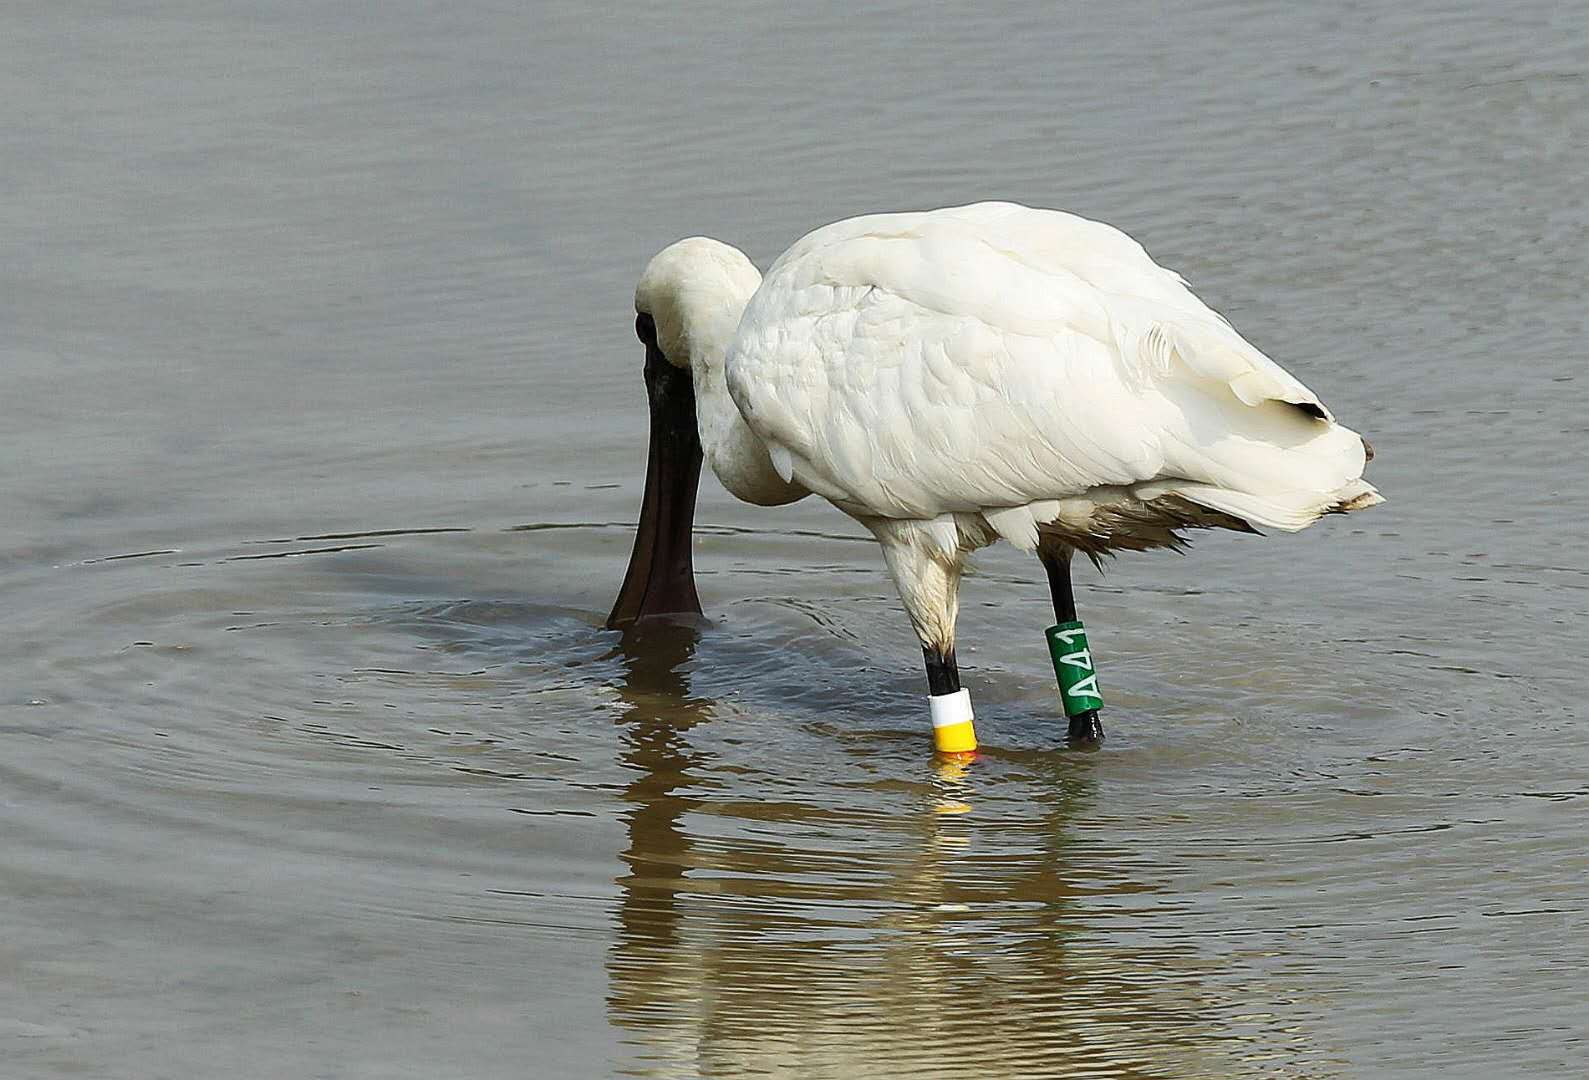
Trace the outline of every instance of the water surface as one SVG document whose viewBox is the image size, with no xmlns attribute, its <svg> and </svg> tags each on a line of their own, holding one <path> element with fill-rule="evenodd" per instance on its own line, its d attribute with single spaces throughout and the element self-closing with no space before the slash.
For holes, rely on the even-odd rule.
<svg viewBox="0 0 1589 1080">
<path fill-rule="evenodd" d="M 1240 1 L 1184 10 L 1134 3 L 1062 13 L 1043 3 L 924 13 L 913 5 L 668 5 L 616 15 L 579 5 L 399 4 L 337 14 L 309 4 L 23 5 L 7 19 L 0 309 L 0 791 L 1 1059 L 16 1077 L 981 1077 L 1572 1077 L 1589 1041 L 1584 620 L 1589 611 L 1584 349 L 1586 58 L 1580 13 L 1556 4 L 1273 6 Z M 759 511 L 704 483 L 696 558 L 710 625 L 622 638 L 599 625 L 621 577 L 640 493 L 645 418 L 628 294 L 649 253 L 699 231 L 737 243 L 763 265 L 806 229 L 849 213 L 996 197 L 1071 208 L 1124 226 L 1376 442 L 1384 507 L 1283 538 L 1206 537 L 1189 556 L 1129 556 L 1078 583 L 1111 704 L 1101 753 L 1066 751 L 1041 633 L 1049 621 L 1040 568 L 1005 547 L 984 552 L 963 596 L 962 659 L 986 751 L 967 768 L 929 758 L 917 651 L 870 542 L 817 501 Z"/>
</svg>

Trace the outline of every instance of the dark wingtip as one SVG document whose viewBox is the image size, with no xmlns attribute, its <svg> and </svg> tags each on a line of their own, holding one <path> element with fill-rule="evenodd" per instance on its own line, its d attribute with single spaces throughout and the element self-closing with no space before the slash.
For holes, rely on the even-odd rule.
<svg viewBox="0 0 1589 1080">
<path fill-rule="evenodd" d="M 1370 462 L 1375 459 L 1376 453 L 1373 446 L 1366 438 L 1360 436 L 1365 453 L 1365 461 Z"/>
</svg>

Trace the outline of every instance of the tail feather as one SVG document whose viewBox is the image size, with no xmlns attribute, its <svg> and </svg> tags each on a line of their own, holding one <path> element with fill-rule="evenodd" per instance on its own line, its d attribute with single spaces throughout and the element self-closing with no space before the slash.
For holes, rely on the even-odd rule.
<svg viewBox="0 0 1589 1080">
<path fill-rule="evenodd" d="M 1362 509 L 1385 501 L 1376 488 L 1358 478 L 1331 492 L 1319 493 L 1305 491 L 1261 494 L 1197 484 L 1174 485 L 1167 488 L 1165 493 L 1176 495 L 1195 503 L 1236 517 L 1256 527 L 1266 527 L 1287 531 L 1300 531 L 1325 514 Z"/>
<path fill-rule="evenodd" d="M 1245 339 L 1223 317 L 1205 305 L 1178 279 L 1160 281 L 1156 293 L 1110 297 L 1109 317 L 1114 344 L 1128 380 L 1142 390 L 1156 390 L 1170 408 L 1163 431 L 1164 465 L 1160 478 L 1137 488 L 1140 498 L 1176 497 L 1248 525 L 1298 531 L 1327 513 L 1358 510 L 1384 500 L 1361 476 L 1374 451 L 1358 433 L 1336 423 L 1330 411 L 1310 389 Z"/>
</svg>

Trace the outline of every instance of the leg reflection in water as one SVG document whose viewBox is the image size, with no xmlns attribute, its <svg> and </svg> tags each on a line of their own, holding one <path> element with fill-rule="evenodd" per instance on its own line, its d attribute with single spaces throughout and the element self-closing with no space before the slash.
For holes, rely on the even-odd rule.
<svg viewBox="0 0 1589 1080">
<path fill-rule="evenodd" d="M 1210 959 L 1180 939 L 1154 935 L 1153 909 L 1176 904 L 1153 867 L 1129 849 L 1100 842 L 1093 826 L 1101 756 L 1050 751 L 1006 752 L 972 763 L 936 767 L 858 743 L 852 753 L 819 761 L 771 760 L 756 737 L 768 725 L 826 723 L 830 716 L 780 715 L 779 707 L 718 703 L 691 696 L 690 677 L 703 633 L 694 626 L 638 624 L 616 644 L 622 763 L 633 773 L 621 793 L 627 838 L 618 885 L 616 936 L 609 954 L 609 1014 L 633 1049 L 626 1076 L 974 1077 L 1259 1077 L 1312 1056 L 1289 1035 L 1235 1024 L 1253 1008 L 1248 993 L 1210 977 Z M 713 642 L 712 670 L 731 660 L 732 641 Z M 867 701 L 836 701 L 834 712 L 861 716 Z"/>
</svg>

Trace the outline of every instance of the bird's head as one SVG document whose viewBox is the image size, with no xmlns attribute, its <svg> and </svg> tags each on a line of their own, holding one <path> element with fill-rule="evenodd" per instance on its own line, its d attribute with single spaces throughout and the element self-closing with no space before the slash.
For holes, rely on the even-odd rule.
<svg viewBox="0 0 1589 1080">
<path fill-rule="evenodd" d="M 606 625 L 619 628 L 651 615 L 698 616 L 701 610 L 693 579 L 691 532 L 702 457 L 696 409 L 695 381 L 719 372 L 746 302 L 760 281 L 760 274 L 745 255 L 731 246 L 701 236 L 672 243 L 650 260 L 635 291 L 636 333 L 645 348 L 644 374 L 650 405 L 650 446 L 644 497 L 629 569 Z"/>
<path fill-rule="evenodd" d="M 655 343 L 664 358 L 676 367 L 694 371 L 719 365 L 733 337 L 748 300 L 762 280 L 759 272 L 744 253 L 729 245 L 706 237 L 691 237 L 670 244 L 649 261 L 635 290 L 635 307 L 640 319 L 650 318 L 655 330 Z"/>
</svg>

